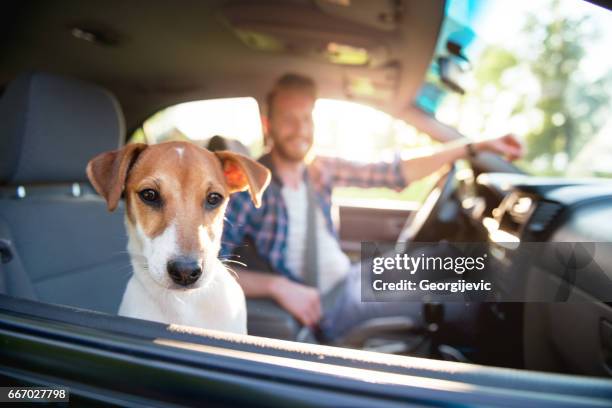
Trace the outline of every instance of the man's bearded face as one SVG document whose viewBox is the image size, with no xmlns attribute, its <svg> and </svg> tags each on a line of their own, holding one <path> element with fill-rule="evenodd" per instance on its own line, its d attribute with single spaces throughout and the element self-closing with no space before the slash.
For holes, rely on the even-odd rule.
<svg viewBox="0 0 612 408">
<path fill-rule="evenodd" d="M 308 94 L 294 90 L 279 90 L 274 98 L 272 110 L 268 125 L 268 134 L 273 144 L 272 149 L 276 151 L 280 156 L 286 160 L 296 162 L 303 161 L 313 144 L 313 136 L 314 128 L 313 124 L 312 111 L 314 107 L 314 99 Z"/>
</svg>

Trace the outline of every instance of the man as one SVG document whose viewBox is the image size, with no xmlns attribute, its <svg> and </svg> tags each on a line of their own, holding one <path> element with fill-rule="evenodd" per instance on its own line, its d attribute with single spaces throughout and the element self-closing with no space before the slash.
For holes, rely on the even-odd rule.
<svg viewBox="0 0 612 408">
<path fill-rule="evenodd" d="M 335 186 L 386 187 L 401 190 L 411 182 L 426 176 L 468 154 L 470 150 L 495 152 L 513 159 L 521 156 L 521 146 L 512 135 L 472 144 L 450 143 L 432 155 L 387 163 L 358 164 L 343 160 L 319 157 L 307 164 L 305 159 L 313 144 L 313 121 L 312 112 L 316 98 L 316 86 L 310 78 L 294 74 L 286 74 L 279 79 L 267 97 L 268 115 L 264 125 L 269 153 L 260 158 L 260 162 L 272 170 L 272 182 L 264 194 L 261 207 L 256 210 L 246 192 L 235 194 L 228 205 L 223 240 L 223 254 L 229 255 L 248 238 L 255 244 L 257 253 L 275 273 L 263 273 L 245 268 L 237 268 L 240 283 L 247 297 L 273 299 L 305 326 L 319 327 L 327 340 L 337 339 L 353 327 L 367 319 L 381 316 L 410 315 L 418 319 L 420 304 L 366 303 L 360 300 L 358 265 L 351 267 L 348 257 L 341 251 L 331 218 L 331 193 Z M 341 295 L 334 295 L 333 303 L 323 310 L 321 299 L 333 291 Z M 312 283 L 313 263 L 319 278 Z M 317 254 L 309 258 L 308 252 Z"/>
</svg>

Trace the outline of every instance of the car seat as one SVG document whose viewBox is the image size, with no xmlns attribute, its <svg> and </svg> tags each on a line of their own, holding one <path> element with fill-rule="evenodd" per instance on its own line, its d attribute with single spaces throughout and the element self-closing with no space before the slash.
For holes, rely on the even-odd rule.
<svg viewBox="0 0 612 408">
<path fill-rule="evenodd" d="M 4 290 L 8 295 L 111 313 L 116 313 L 131 269 L 126 249 L 126 235 L 123 223 L 123 209 L 122 205 L 113 213 L 108 213 L 104 200 L 96 194 L 88 183 L 85 170 L 88 160 L 100 152 L 117 149 L 124 137 L 124 120 L 117 100 L 107 91 L 93 84 L 70 78 L 39 72 L 23 74 L 10 83 L 0 101 L 0 238 L 9 243 L 13 254 L 12 260 L 3 265 Z"/>
</svg>

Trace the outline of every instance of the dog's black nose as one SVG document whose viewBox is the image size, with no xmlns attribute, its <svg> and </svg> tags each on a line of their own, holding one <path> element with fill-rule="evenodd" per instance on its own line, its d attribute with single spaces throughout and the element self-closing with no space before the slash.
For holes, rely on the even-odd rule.
<svg viewBox="0 0 612 408">
<path fill-rule="evenodd" d="M 202 269 L 200 263 L 192 259 L 184 258 L 178 258 L 167 262 L 167 271 L 173 281 L 177 284 L 187 286 L 196 282 L 201 275 Z"/>
</svg>

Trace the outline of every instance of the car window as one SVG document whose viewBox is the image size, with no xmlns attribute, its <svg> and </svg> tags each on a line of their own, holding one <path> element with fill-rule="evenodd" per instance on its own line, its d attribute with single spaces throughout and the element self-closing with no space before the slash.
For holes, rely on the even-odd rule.
<svg viewBox="0 0 612 408">
<path fill-rule="evenodd" d="M 402 151 L 409 150 L 418 153 L 419 149 L 430 147 L 434 142 L 430 137 L 405 122 L 377 109 L 362 104 L 340 100 L 318 99 L 313 114 L 315 130 L 313 153 L 367 163 L 382 160 L 391 161 Z M 158 143 L 171 140 L 191 140 L 205 146 L 212 136 L 219 135 L 238 140 L 247 147 L 253 158 L 263 154 L 263 133 L 257 101 L 250 97 L 205 100 L 185 103 L 167 108 L 153 115 L 136 130 L 130 140 L 150 143 Z M 334 200 L 346 200 L 371 206 L 383 205 L 389 201 L 422 201 L 432 186 L 433 178 L 427 178 L 414 183 L 405 190 L 398 192 L 385 188 L 339 188 L 334 190 Z"/>
<path fill-rule="evenodd" d="M 131 136 L 130 142 L 141 142 L 152 144 L 175 140 L 189 140 L 194 141 L 205 146 L 207 142 L 212 136 L 219 135 L 238 140 L 248 148 L 252 155 L 258 156 L 262 150 L 262 129 L 257 101 L 251 97 L 239 97 L 204 100 L 184 103 L 172 106 L 157 112 L 144 122 Z"/>
<path fill-rule="evenodd" d="M 416 104 L 442 122 L 453 126 L 466 136 L 473 138 L 485 138 L 511 131 L 522 137 L 527 148 L 527 156 L 517 164 L 524 170 L 535 175 L 612 177 L 612 140 L 610 136 L 612 125 L 612 61 L 609 57 L 609 45 L 612 38 L 612 15 L 610 11 L 585 1 L 559 0 L 536 2 L 525 0 L 509 2 L 477 2 L 466 0 L 452 0 L 447 2 L 445 19 L 438 42 L 436 53 Z M 455 60 L 461 72 L 461 92 L 456 89 L 457 83 L 442 74 L 449 57 Z"/>
<path fill-rule="evenodd" d="M 400 151 L 410 150 L 415 153 L 434 144 L 431 138 L 405 122 L 377 109 L 358 103 L 327 99 L 318 99 L 313 113 L 315 124 L 315 153 L 327 156 L 337 157 L 366 163 L 370 162 L 394 160 Z M 432 186 L 432 177 L 414 183 L 403 191 L 397 192 L 387 188 L 374 188 L 364 189 L 352 187 L 338 188 L 334 190 L 334 200 L 348 200 L 368 206 L 379 206 L 391 201 L 423 201 Z"/>
</svg>

